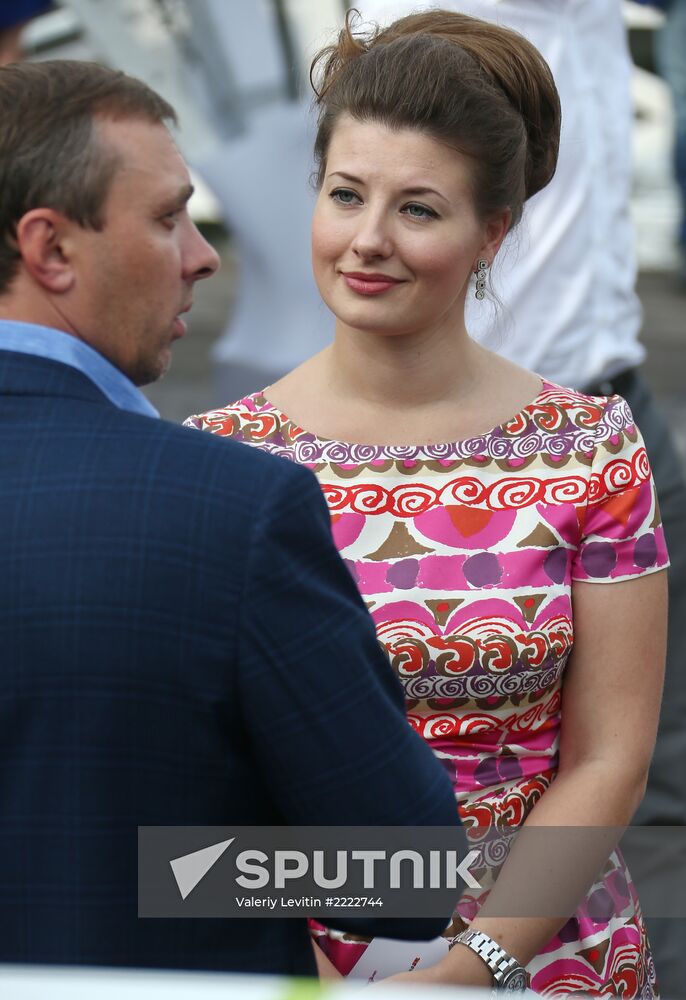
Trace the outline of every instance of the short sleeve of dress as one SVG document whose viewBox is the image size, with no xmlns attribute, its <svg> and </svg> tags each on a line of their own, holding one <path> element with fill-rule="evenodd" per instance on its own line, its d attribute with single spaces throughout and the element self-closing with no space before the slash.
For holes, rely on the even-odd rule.
<svg viewBox="0 0 686 1000">
<path fill-rule="evenodd" d="M 587 582 L 618 582 L 664 569 L 669 563 L 656 492 L 644 443 L 627 402 L 621 397 L 615 395 L 603 401 L 602 415 L 596 426 L 593 456 L 586 504 L 578 509 L 581 538 L 572 566 L 572 579 Z"/>
</svg>

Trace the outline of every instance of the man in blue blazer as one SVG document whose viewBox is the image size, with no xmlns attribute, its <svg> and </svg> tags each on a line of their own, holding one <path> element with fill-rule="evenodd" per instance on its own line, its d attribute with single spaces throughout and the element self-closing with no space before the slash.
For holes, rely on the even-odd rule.
<svg viewBox="0 0 686 1000">
<path fill-rule="evenodd" d="M 218 257 L 193 226 L 186 208 L 192 190 L 187 169 L 165 125 L 175 114 L 166 102 L 140 82 L 92 63 L 47 62 L 0 68 L 0 785 L 0 961 L 123 965 L 309 974 L 315 965 L 304 919 L 141 920 L 137 916 L 137 828 L 141 825 L 458 825 L 449 779 L 405 721 L 402 696 L 359 596 L 331 541 L 327 510 L 314 477 L 302 468 L 245 446 L 163 422 L 137 388 L 166 371 L 173 341 L 182 336 L 195 282 L 214 274 Z M 449 916 L 442 920 L 365 919 L 343 925 L 368 933 L 414 938 L 438 935 Z"/>
</svg>

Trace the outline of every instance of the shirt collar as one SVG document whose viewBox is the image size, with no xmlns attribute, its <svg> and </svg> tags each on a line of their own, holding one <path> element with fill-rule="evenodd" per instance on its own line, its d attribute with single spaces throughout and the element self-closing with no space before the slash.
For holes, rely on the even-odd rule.
<svg viewBox="0 0 686 1000">
<path fill-rule="evenodd" d="M 45 358 L 71 366 L 87 376 L 114 405 L 121 409 L 159 419 L 159 413 L 123 372 L 85 342 L 62 331 L 34 324 L 0 319 L 0 349 Z"/>
</svg>

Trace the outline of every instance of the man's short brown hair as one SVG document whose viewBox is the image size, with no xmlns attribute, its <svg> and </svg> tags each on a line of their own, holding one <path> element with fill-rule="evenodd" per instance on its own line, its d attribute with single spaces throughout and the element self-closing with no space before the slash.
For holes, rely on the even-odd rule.
<svg viewBox="0 0 686 1000">
<path fill-rule="evenodd" d="M 152 123 L 177 122 L 174 110 L 163 98 L 141 81 L 96 63 L 62 60 L 0 66 L 0 294 L 6 291 L 17 271 L 20 256 L 16 244 L 16 225 L 25 213 L 35 208 L 48 207 L 56 210 L 85 227 L 99 230 L 103 223 L 103 209 L 110 183 L 117 166 L 117 157 L 99 142 L 94 127 L 95 117 L 115 119 L 144 118 Z"/>
</svg>

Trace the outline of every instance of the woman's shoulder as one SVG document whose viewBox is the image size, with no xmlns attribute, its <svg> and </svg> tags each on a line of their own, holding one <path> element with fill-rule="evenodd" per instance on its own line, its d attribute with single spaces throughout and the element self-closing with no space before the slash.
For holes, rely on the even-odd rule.
<svg viewBox="0 0 686 1000">
<path fill-rule="evenodd" d="M 577 427 L 595 434 L 599 441 L 613 434 L 627 432 L 632 433 L 635 429 L 633 417 L 629 406 L 625 399 L 619 395 L 603 396 L 590 395 L 580 390 L 560 385 L 543 378 L 541 391 L 532 408 L 544 414 L 547 410 L 551 415 L 556 412 Z"/>
<path fill-rule="evenodd" d="M 278 409 L 266 399 L 265 394 L 261 391 L 246 396 L 234 402 L 190 416 L 183 422 L 185 426 L 192 427 L 219 435 L 247 440 L 258 440 L 277 430 L 287 419 Z"/>
<path fill-rule="evenodd" d="M 486 377 L 485 383 L 490 389 L 487 395 L 507 409 L 507 401 L 527 396 L 533 383 L 538 388 L 528 396 L 530 401 L 509 420 L 495 427 L 499 435 L 504 427 L 506 434 L 526 435 L 532 433 L 531 447 L 534 440 L 546 441 L 551 437 L 557 439 L 554 444 L 561 444 L 562 437 L 575 442 L 580 441 L 583 451 L 587 451 L 596 432 L 602 438 L 609 426 L 624 427 L 634 423 L 628 405 L 622 397 L 592 395 L 573 387 L 562 385 L 543 375 L 525 368 L 491 351 L 484 350 Z"/>
</svg>

